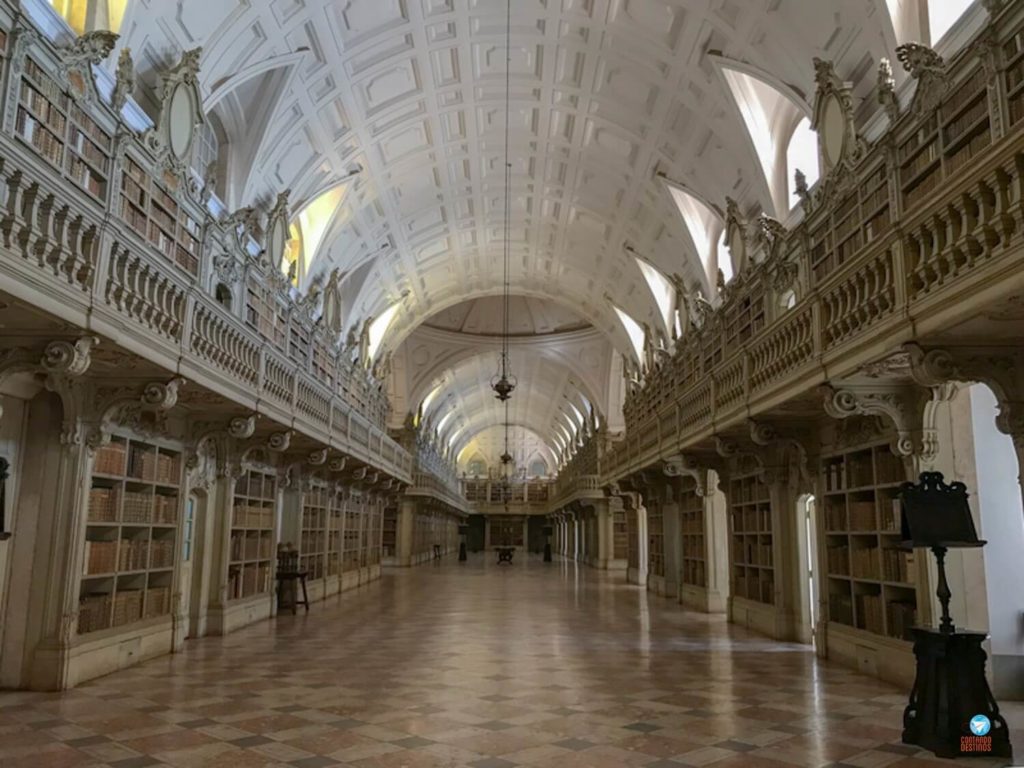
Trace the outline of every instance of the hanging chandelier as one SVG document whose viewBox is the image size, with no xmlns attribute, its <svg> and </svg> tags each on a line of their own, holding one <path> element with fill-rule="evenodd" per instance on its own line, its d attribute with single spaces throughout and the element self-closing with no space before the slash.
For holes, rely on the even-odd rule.
<svg viewBox="0 0 1024 768">
<path fill-rule="evenodd" d="M 517 378 L 510 372 L 509 347 L 510 323 L 510 199 L 511 179 L 510 148 L 510 70 L 511 0 L 506 1 L 506 58 L 505 91 L 504 160 L 504 226 L 503 249 L 503 299 L 502 342 L 499 371 L 492 379 L 490 384 L 497 400 L 507 403 L 518 383 Z M 506 424 L 506 456 L 507 452 L 507 422 Z M 503 463 L 507 463 L 504 454 L 502 458 Z"/>
</svg>

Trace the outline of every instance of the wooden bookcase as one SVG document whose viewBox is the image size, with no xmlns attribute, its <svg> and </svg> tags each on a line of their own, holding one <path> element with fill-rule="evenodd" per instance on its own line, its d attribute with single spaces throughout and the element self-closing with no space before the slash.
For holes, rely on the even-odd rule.
<svg viewBox="0 0 1024 768">
<path fill-rule="evenodd" d="M 246 324 L 280 351 L 285 351 L 288 322 L 287 309 L 278 298 L 277 292 L 262 284 L 257 277 L 251 276 L 247 282 L 246 303 Z"/>
<path fill-rule="evenodd" d="M 309 581 L 323 578 L 327 572 L 327 559 L 328 525 L 330 513 L 330 494 L 326 485 L 321 483 L 314 483 L 302 495 L 302 522 L 300 538 L 299 561 L 300 570 L 307 572 Z"/>
<path fill-rule="evenodd" d="M 1009 127 L 1016 126 L 1024 117 L 1024 26 L 1015 32 L 1003 45 L 1003 54 L 1006 64 L 1004 75 L 1004 82 L 1008 106 Z"/>
<path fill-rule="evenodd" d="M 30 57 L 26 57 L 19 87 L 15 127 L 16 135 L 57 168 L 70 180 L 100 202 L 105 203 L 112 165 L 112 137 L 86 114 L 54 80 Z"/>
<path fill-rule="evenodd" d="M 270 593 L 272 586 L 275 552 L 276 506 L 276 478 L 272 473 L 251 469 L 236 481 L 230 533 L 230 549 L 228 567 L 228 600 L 234 600 Z"/>
<path fill-rule="evenodd" d="M 730 573 L 733 596 L 771 605 L 774 601 L 773 515 L 768 486 L 755 475 L 733 477 L 729 483 Z"/>
<path fill-rule="evenodd" d="M 704 500 L 693 490 L 682 492 L 680 499 L 680 529 L 682 557 L 682 583 L 703 588 L 707 587 L 704 513 Z"/>
<path fill-rule="evenodd" d="M 338 576 L 342 571 L 341 565 L 343 548 L 342 541 L 345 519 L 344 515 L 345 501 L 343 491 L 337 490 L 330 494 L 330 519 L 328 532 L 327 571 L 327 576 Z"/>
<path fill-rule="evenodd" d="M 378 503 L 369 504 L 367 521 L 368 537 L 366 556 L 367 565 L 371 566 L 380 564 L 381 560 L 381 542 L 383 518 L 383 511 Z M 438 541 L 442 538 L 439 536 Z"/>
<path fill-rule="evenodd" d="M 925 121 L 898 146 L 900 186 L 905 212 L 914 209 L 939 187 L 944 178 L 951 178 L 991 144 L 990 118 L 984 68 L 979 64 L 970 74 L 948 88 L 948 93 L 939 110 Z"/>
<path fill-rule="evenodd" d="M 652 499 L 647 505 L 648 543 L 648 575 L 656 577 L 665 577 L 664 521 L 662 501 Z"/>
<path fill-rule="evenodd" d="M 387 507 L 383 514 L 382 548 L 384 557 L 397 557 L 397 537 L 398 515 L 399 511 L 398 507 Z"/>
<path fill-rule="evenodd" d="M 345 520 L 342 541 L 343 546 L 342 555 L 342 566 L 343 572 L 357 570 L 360 566 L 359 548 L 362 523 L 362 501 L 351 496 L 345 503 L 344 520 Z"/>
<path fill-rule="evenodd" d="M 192 277 L 198 276 L 199 252 L 201 236 L 200 225 L 144 167 L 130 156 L 125 156 L 122 167 L 119 209 L 122 219 L 138 234 L 159 250 L 167 259 Z"/>
<path fill-rule="evenodd" d="M 914 554 L 897 549 L 900 538 L 900 513 L 896 495 L 899 485 L 907 479 L 903 462 L 891 453 L 886 443 L 832 455 L 823 461 L 823 521 L 830 621 L 878 634 L 903 639 L 917 617 L 917 567 Z"/>
<path fill-rule="evenodd" d="M 616 560 L 628 560 L 629 533 L 627 518 L 627 511 L 621 507 L 613 511 L 613 538 L 612 557 Z"/>
<path fill-rule="evenodd" d="M 78 634 L 84 634 L 170 614 L 180 509 L 181 455 L 179 451 L 122 436 L 114 436 L 108 444 L 98 449 L 94 460 L 88 504 L 80 588 Z"/>
</svg>

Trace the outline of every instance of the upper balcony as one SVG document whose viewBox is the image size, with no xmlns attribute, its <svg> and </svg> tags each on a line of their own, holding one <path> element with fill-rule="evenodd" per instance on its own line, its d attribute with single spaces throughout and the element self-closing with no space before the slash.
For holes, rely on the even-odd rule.
<svg viewBox="0 0 1024 768">
<path fill-rule="evenodd" d="M 712 436 L 889 354 L 906 342 L 939 334 L 1020 292 L 1024 252 L 1024 3 L 1004 3 L 985 28 L 948 63 L 924 46 L 902 46 L 900 57 L 917 87 L 904 105 L 881 70 L 877 96 L 881 111 L 863 130 L 870 140 L 855 127 L 850 92 L 826 62 L 817 62 L 819 90 L 814 104 L 824 176 L 815 188 L 803 191 L 799 222 L 788 228 L 765 216 L 749 223 L 730 205 L 726 229 L 734 261 L 744 267 L 713 304 L 698 299 L 689 314 L 691 326 L 672 352 L 652 361 L 642 381 L 631 381 L 625 409 L 627 436 L 601 461 L 602 480 L 615 480 Z"/>
<path fill-rule="evenodd" d="M 299 296 L 280 269 L 289 217 L 286 191 L 266 217 L 251 208 L 227 214 L 184 161 L 202 112 L 195 83 L 196 57 L 189 53 L 164 76 L 162 101 L 156 123 L 141 132 L 131 127 L 146 119 L 126 95 L 131 72 L 120 71 L 115 82 L 97 68 L 114 41 L 97 32 L 63 47 L 0 0 L 0 198 L 0 270 L 4 292 L 72 326 L 83 329 L 260 415 L 305 434 L 407 483 L 412 480 L 412 457 L 387 435 L 388 396 L 357 339 L 344 343 L 318 296 Z"/>
</svg>

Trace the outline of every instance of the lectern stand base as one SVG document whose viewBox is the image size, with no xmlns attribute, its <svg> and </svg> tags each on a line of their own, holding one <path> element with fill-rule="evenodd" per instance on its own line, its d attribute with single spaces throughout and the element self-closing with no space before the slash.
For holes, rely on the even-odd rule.
<svg viewBox="0 0 1024 768">
<path fill-rule="evenodd" d="M 913 632 L 916 663 L 916 678 L 904 716 L 903 743 L 917 745 L 945 758 L 970 756 L 1013 757 L 1006 723 L 1000 714 L 985 677 L 986 655 L 981 645 L 986 634 L 968 632 L 945 634 L 933 629 L 914 628 Z M 971 723 L 979 714 L 989 720 L 990 730 L 983 734 L 972 730 Z"/>
</svg>

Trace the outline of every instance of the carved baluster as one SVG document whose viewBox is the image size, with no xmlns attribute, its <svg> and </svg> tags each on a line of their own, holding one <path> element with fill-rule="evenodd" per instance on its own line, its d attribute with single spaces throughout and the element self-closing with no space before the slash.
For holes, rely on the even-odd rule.
<svg viewBox="0 0 1024 768">
<path fill-rule="evenodd" d="M 1016 228 L 1012 213 L 1011 203 L 1010 202 L 1012 181 L 1010 175 L 1002 167 L 996 170 L 995 182 L 996 188 L 994 192 L 995 198 L 994 225 L 999 231 L 1001 235 L 1001 241 L 1004 246 L 1011 240 Z"/>
<path fill-rule="evenodd" d="M 995 225 L 996 219 L 996 195 L 991 186 L 985 181 L 980 181 L 978 185 L 977 198 L 980 213 L 979 217 L 983 240 L 986 246 L 986 252 L 990 253 L 1001 245 L 1000 235 Z"/>
</svg>

